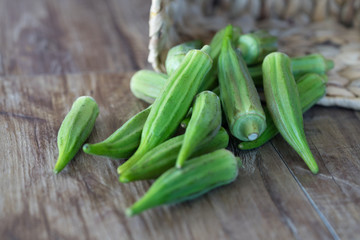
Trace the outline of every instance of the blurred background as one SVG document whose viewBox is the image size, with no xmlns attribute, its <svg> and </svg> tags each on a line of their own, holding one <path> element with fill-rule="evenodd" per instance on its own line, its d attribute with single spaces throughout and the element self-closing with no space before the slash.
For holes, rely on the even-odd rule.
<svg viewBox="0 0 360 240">
<path fill-rule="evenodd" d="M 0 76 L 20 75 L 56 74 L 103 71 L 111 72 L 128 71 L 143 68 L 148 65 L 147 61 L 148 35 L 148 20 L 151 1 L 134 0 L 10 0 L 0 0 Z M 125 54 L 129 57 L 121 57 Z"/>
</svg>

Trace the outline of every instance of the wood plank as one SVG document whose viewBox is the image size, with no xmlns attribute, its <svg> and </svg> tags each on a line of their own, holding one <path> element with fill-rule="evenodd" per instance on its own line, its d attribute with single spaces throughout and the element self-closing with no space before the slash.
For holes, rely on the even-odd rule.
<svg viewBox="0 0 360 240">
<path fill-rule="evenodd" d="M 113 72 L 134 70 L 150 66 L 147 62 L 148 26 L 148 17 L 150 6 L 149 1 L 124 1 L 120 3 L 108 0 L 104 1 L 90 0 L 64 0 L 60 1 L 52 0 L 2 0 L 0 4 L 0 11 L 1 15 L 0 28 L 2 35 L 0 39 L 0 67 L 0 75 L 16 75 L 57 74 L 102 71 L 109 71 Z"/>
<path fill-rule="evenodd" d="M 306 194 L 313 200 L 313 204 L 322 216 L 327 225 L 337 234 L 340 239 L 357 239 L 360 235 L 359 222 L 360 224 L 360 182 L 359 178 L 360 168 L 360 147 L 358 139 L 360 128 L 359 113 L 351 110 L 336 108 L 328 108 L 316 107 L 305 114 L 304 122 L 307 136 L 311 149 L 315 156 L 318 162 L 320 170 L 319 174 L 315 176 L 310 174 L 305 165 L 293 150 L 288 147 L 285 141 L 283 141 L 279 135 L 273 142 L 273 144 Z"/>
<path fill-rule="evenodd" d="M 97 142 L 107 137 L 131 116 L 147 105 L 133 97 L 129 91 L 129 78 L 132 73 L 124 74 L 96 73 L 74 75 L 0 78 L 0 102 L 2 103 L 0 117 L 0 159 L 4 159 L 0 167 L 0 235 L 4 238 L 57 239 L 101 239 L 105 238 L 142 239 L 330 239 L 332 235 L 282 161 L 273 147 L 269 145 L 257 151 L 239 153 L 245 160 L 245 168 L 234 183 L 216 190 L 196 200 L 167 207 L 161 207 L 132 218 L 125 218 L 124 210 L 142 196 L 150 185 L 152 181 L 144 181 L 126 184 L 117 183 L 116 168 L 120 161 L 90 156 L 80 152 L 61 174 L 55 175 L 51 172 L 57 158 L 56 137 L 59 126 L 75 98 L 81 95 L 91 95 L 99 102 L 100 114 L 89 142 Z M 323 196 L 319 190 L 318 197 Z"/>
</svg>

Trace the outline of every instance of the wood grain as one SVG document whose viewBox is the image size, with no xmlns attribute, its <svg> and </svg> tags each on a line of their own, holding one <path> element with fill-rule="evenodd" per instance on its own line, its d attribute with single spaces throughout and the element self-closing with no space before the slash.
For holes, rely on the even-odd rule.
<svg viewBox="0 0 360 240">
<path fill-rule="evenodd" d="M 105 71 L 127 71 L 139 69 L 148 66 L 147 60 L 148 26 L 147 22 L 150 5 L 149 1 L 119 1 L 106 0 L 102 1 L 92 0 L 64 0 L 60 1 L 52 0 L 1 0 L 0 5 L 0 30 L 1 34 L 0 41 L 0 75 L 26 75 L 71 73 Z"/>
<path fill-rule="evenodd" d="M 1 142 L 0 159 L 5 159 L 0 167 L 1 171 L 0 232 L 2 239 L 58 239 L 101 239 L 105 236 L 110 239 L 121 237 L 121 239 L 236 239 L 240 236 L 245 239 L 327 239 L 335 237 L 304 191 L 304 184 L 299 184 L 281 158 L 281 151 L 269 144 L 258 150 L 246 152 L 235 151 L 245 160 L 245 168 L 236 182 L 212 192 L 197 200 L 173 206 L 157 208 L 134 218 L 125 218 L 124 210 L 143 195 L 150 185 L 152 181 L 145 181 L 126 184 L 117 183 L 116 169 L 120 161 L 86 155 L 81 151 L 61 174 L 55 175 L 51 172 L 57 158 L 56 137 L 59 126 L 75 98 L 81 95 L 92 95 L 99 104 L 100 114 L 89 142 L 97 142 L 107 137 L 131 116 L 147 106 L 133 97 L 129 91 L 129 79 L 132 73 L 124 74 L 101 73 L 103 74 L 81 74 L 57 76 L 19 77 L 1 78 L 0 99 L 3 104 L 0 116 Z M 324 189 L 317 187 L 311 197 L 315 202 L 326 197 L 335 204 L 342 204 L 343 208 L 327 207 L 331 213 L 342 218 L 348 215 L 354 218 L 358 215 L 352 212 L 356 199 L 357 189 L 348 188 L 347 201 L 341 203 L 337 202 L 341 195 L 333 196 Z M 326 183 L 328 179 L 321 175 L 314 177 L 306 170 L 300 171 L 311 186 Z M 352 236 L 357 236 L 356 228 L 350 225 L 344 226 L 333 225 L 340 236 L 341 230 Z M 305 167 L 301 161 L 294 161 L 294 167 Z M 282 143 L 282 139 L 275 139 L 275 146 Z M 320 125 L 317 131 L 323 131 L 324 126 Z M 356 219 L 348 219 L 349 222 L 356 223 Z M 320 112 L 327 109 L 317 108 Z M 323 171 L 327 166 L 320 166 Z"/>
<path fill-rule="evenodd" d="M 342 109 L 328 109 L 317 107 L 306 114 L 305 122 L 306 132 L 310 146 L 319 164 L 320 171 L 317 176 L 309 175 L 305 164 L 299 164 L 300 160 L 296 153 L 287 147 L 285 142 L 281 139 L 273 143 L 285 163 L 305 192 L 313 202 L 314 207 L 322 214 L 324 219 L 327 223 L 337 234 L 342 239 L 356 239 L 360 234 L 360 229 L 357 227 L 360 222 L 360 182 L 358 176 L 360 169 L 360 162 L 359 155 L 360 147 L 358 139 L 360 129 L 359 124 L 359 113 L 353 111 Z"/>
</svg>

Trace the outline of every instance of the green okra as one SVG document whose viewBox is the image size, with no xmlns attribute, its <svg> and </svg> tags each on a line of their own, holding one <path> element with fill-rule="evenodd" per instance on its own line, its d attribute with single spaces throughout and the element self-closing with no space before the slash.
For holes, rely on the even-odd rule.
<svg viewBox="0 0 360 240">
<path fill-rule="evenodd" d="M 184 140 L 184 135 L 180 135 L 170 139 L 164 142 L 151 150 L 147 153 L 137 162 L 130 168 L 120 175 L 119 180 L 121 182 L 128 182 L 138 180 L 154 179 L 158 177 L 167 170 L 175 166 L 176 160 Z M 194 152 L 191 156 L 192 158 L 206 154 L 214 151 L 220 149 L 227 147 L 229 142 L 229 136 L 224 128 L 221 128 L 215 136 L 208 136 L 201 144 L 197 146 Z"/>
<path fill-rule="evenodd" d="M 130 88 L 133 94 L 138 98 L 150 104 L 154 102 L 156 98 L 159 94 L 162 86 L 164 86 L 167 79 L 168 78 L 166 74 L 160 73 L 155 72 L 150 70 L 140 70 L 133 75 L 130 81 Z"/>
<path fill-rule="evenodd" d="M 223 28 L 215 34 L 210 43 L 211 50 L 210 52 L 210 56 L 213 60 L 214 63 L 211 69 L 206 76 L 202 84 L 199 89 L 199 92 L 206 90 L 210 90 L 218 86 L 217 75 L 218 72 L 217 65 L 218 58 L 220 54 L 222 41 L 225 33 L 226 28 Z M 233 27 L 232 39 L 231 40 L 234 44 L 238 39 L 242 32 L 241 28 L 237 27 Z"/>
<path fill-rule="evenodd" d="M 193 40 L 195 41 L 191 41 L 180 44 L 173 47 L 168 51 L 167 57 L 165 61 L 165 67 L 168 75 L 172 74 L 180 65 L 183 60 L 184 59 L 186 54 L 191 50 L 196 49 L 200 49 L 203 45 L 203 43 L 199 40 Z"/>
<path fill-rule="evenodd" d="M 160 93 L 161 89 L 165 84 L 168 77 L 166 74 L 160 73 L 155 72 L 150 70 L 141 70 L 136 72 L 131 79 L 130 83 L 130 87 L 133 94 L 138 98 L 150 104 L 152 104 Z M 218 86 L 211 90 L 211 91 L 220 96 L 220 91 Z M 201 93 L 201 90 L 197 91 Z"/>
<path fill-rule="evenodd" d="M 157 179 L 143 197 L 132 206 L 126 210 L 126 215 L 131 216 L 138 214 L 147 209 L 166 204 L 171 204 L 193 199 L 200 196 L 213 189 L 222 185 L 228 184 L 234 181 L 238 175 L 238 164 L 242 162 L 234 156 L 230 151 L 223 149 L 188 160 L 181 169 L 174 167 L 168 170 Z"/>
<path fill-rule="evenodd" d="M 277 51 L 278 45 L 277 41 L 277 37 L 274 36 L 263 30 L 259 30 L 252 33 L 241 35 L 239 38 L 237 47 L 239 48 L 244 59 L 247 65 L 251 65 L 261 63 L 265 56 L 272 52 Z"/>
<path fill-rule="evenodd" d="M 112 134 L 108 138 L 101 142 L 93 144 L 85 144 L 83 147 L 83 151 L 88 154 L 96 155 L 101 156 L 113 158 L 117 159 L 128 158 L 135 152 L 138 147 L 140 143 L 141 135 L 144 124 L 150 112 L 151 107 L 150 107 L 138 113 L 130 119 Z"/>
<path fill-rule="evenodd" d="M 188 125 L 186 129 L 184 140 L 177 159 L 176 165 L 179 169 L 182 167 L 188 157 L 193 153 L 196 148 L 204 139 L 210 135 L 214 136 L 219 130 L 221 126 L 221 111 L 220 100 L 218 96 L 214 93 L 210 91 L 203 91 L 197 95 L 194 103 L 191 117 Z"/>
<path fill-rule="evenodd" d="M 301 76 L 307 73 L 313 73 L 324 74 L 328 71 L 332 69 L 334 65 L 333 61 L 325 58 L 320 54 L 310 54 L 312 55 L 300 56 L 302 57 L 291 58 L 291 66 L 293 74 L 296 80 Z M 263 78 L 262 65 L 260 65 L 249 67 L 250 76 L 251 75 L 256 86 L 261 87 L 263 86 Z"/>
<path fill-rule="evenodd" d="M 192 111 L 189 111 L 188 116 L 187 116 L 182 120 L 181 125 L 182 128 L 186 128 L 188 125 L 190 121 Z M 218 85 L 217 87 L 213 88 L 215 89 L 210 90 L 218 96 L 220 96 L 220 90 Z"/>
<path fill-rule="evenodd" d="M 182 120 L 181 125 L 182 128 L 187 128 L 188 125 L 190 121 L 191 117 L 191 116 L 187 117 L 186 118 Z"/>
<path fill-rule="evenodd" d="M 168 75 L 172 74 L 180 65 L 180 63 L 184 60 L 185 56 L 190 50 L 202 48 L 203 44 L 201 41 L 197 40 L 194 41 L 186 42 L 173 47 L 169 50 L 165 63 L 166 70 Z M 202 83 L 199 89 L 199 91 L 207 90 L 210 89 L 216 85 L 216 69 L 214 69 L 214 64 L 213 67 L 212 67 L 204 78 Z M 212 59 L 215 55 L 215 53 L 211 50 L 213 46 L 211 46 L 209 54 Z"/>
<path fill-rule="evenodd" d="M 91 97 L 87 96 L 83 96 L 76 99 L 71 108 L 71 109 L 63 121 L 58 132 L 57 141 L 58 148 L 59 154 L 56 164 L 53 171 L 56 173 L 58 173 L 67 165 L 80 149 L 82 145 L 89 136 L 94 126 L 97 117 L 99 113 L 99 109 L 97 104 L 95 100 Z"/>
<path fill-rule="evenodd" d="M 215 62 L 220 55 L 222 48 L 223 39 L 226 33 L 226 31 L 227 27 L 224 27 L 217 32 L 212 39 L 209 45 L 210 45 L 211 49 L 210 55 L 214 61 Z M 231 26 L 232 28 L 232 35 L 230 36 L 232 43 L 236 43 L 241 35 L 243 33 L 242 32 L 241 28 L 233 26 Z"/>
<path fill-rule="evenodd" d="M 266 127 L 266 123 L 265 114 L 260 103 L 260 99 L 245 63 L 242 58 L 234 49 L 231 44 L 230 38 L 231 34 L 231 24 L 228 28 L 228 35 L 225 35 L 220 56 L 218 62 L 220 94 L 222 105 L 231 133 L 237 138 L 244 141 L 249 141 L 254 140 L 262 134 Z"/>
<path fill-rule="evenodd" d="M 308 55 L 300 57 L 291 58 L 291 62 L 292 72 L 295 78 L 306 73 L 314 73 L 323 74 L 330 70 L 334 67 L 334 62 L 331 60 L 324 58 L 324 56 L 320 54 L 310 54 L 312 55 Z"/>
<path fill-rule="evenodd" d="M 324 96 L 326 92 L 326 88 L 327 76 L 325 75 L 321 75 L 314 73 L 308 73 L 301 77 L 297 82 L 297 86 L 299 94 L 300 102 L 302 109 L 303 114 L 314 105 Z M 266 115 L 267 127 L 261 136 L 257 139 L 253 141 L 247 142 L 243 142 L 239 144 L 239 148 L 243 150 L 248 150 L 260 147 L 264 144 L 269 141 L 279 133 L 273 121 L 267 108 L 264 106 L 264 111 Z"/>
<path fill-rule="evenodd" d="M 141 137 L 141 141 L 139 147 L 135 153 L 131 158 L 118 168 L 118 173 L 120 174 L 137 162 L 144 154 L 169 138 L 175 131 L 187 113 L 194 98 L 205 75 L 210 69 L 212 65 L 212 60 L 208 54 L 210 47 L 206 45 L 200 50 L 190 50 L 182 62 L 180 66 L 174 73 L 170 75 L 163 88 L 160 94 L 152 105 L 149 115 L 144 125 Z"/>
<path fill-rule="evenodd" d="M 313 156 L 308 145 L 304 132 L 302 110 L 299 98 L 299 94 L 297 88 L 295 80 L 291 71 L 291 65 L 290 58 L 285 54 L 278 52 L 274 52 L 265 57 L 262 68 L 264 81 L 264 90 L 267 106 L 275 125 L 283 137 L 294 149 L 302 158 L 313 174 L 315 174 L 319 171 L 316 161 Z"/>
</svg>

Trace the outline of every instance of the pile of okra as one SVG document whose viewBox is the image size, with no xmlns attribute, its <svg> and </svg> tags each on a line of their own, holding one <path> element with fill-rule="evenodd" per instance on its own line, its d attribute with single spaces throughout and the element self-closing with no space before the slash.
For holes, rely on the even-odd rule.
<svg viewBox="0 0 360 240">
<path fill-rule="evenodd" d="M 166 74 L 145 70 L 141 70 L 134 74 L 130 83 L 132 93 L 137 97 L 151 104 L 148 108 L 136 114 L 105 140 L 99 143 L 83 145 L 93 129 L 97 117 L 99 113 L 98 105 L 92 97 L 84 96 L 78 98 L 65 118 L 58 132 L 58 142 L 59 156 L 54 169 L 55 174 L 60 172 L 82 147 L 84 153 L 118 159 L 127 159 L 117 170 L 120 182 L 125 183 L 137 180 L 156 179 L 145 195 L 125 212 L 129 217 L 150 208 L 165 204 L 171 204 L 198 197 L 214 188 L 234 181 L 242 164 L 242 160 L 226 149 L 229 142 L 229 134 L 239 140 L 239 148 L 243 150 L 258 148 L 280 133 L 285 140 L 299 155 L 313 174 L 318 173 L 318 166 L 310 150 L 305 136 L 303 124 L 303 113 L 314 105 L 325 94 L 327 78 L 326 72 L 333 67 L 333 62 L 318 54 L 290 58 L 284 53 L 278 52 L 277 38 L 262 30 L 243 34 L 240 28 L 229 25 L 216 33 L 208 45 L 198 40 L 182 43 L 170 49 L 165 62 Z M 183 134 L 175 135 L 179 127 L 184 129 Z M 258 91 L 263 91 L 264 97 L 260 99 Z"/>
</svg>

